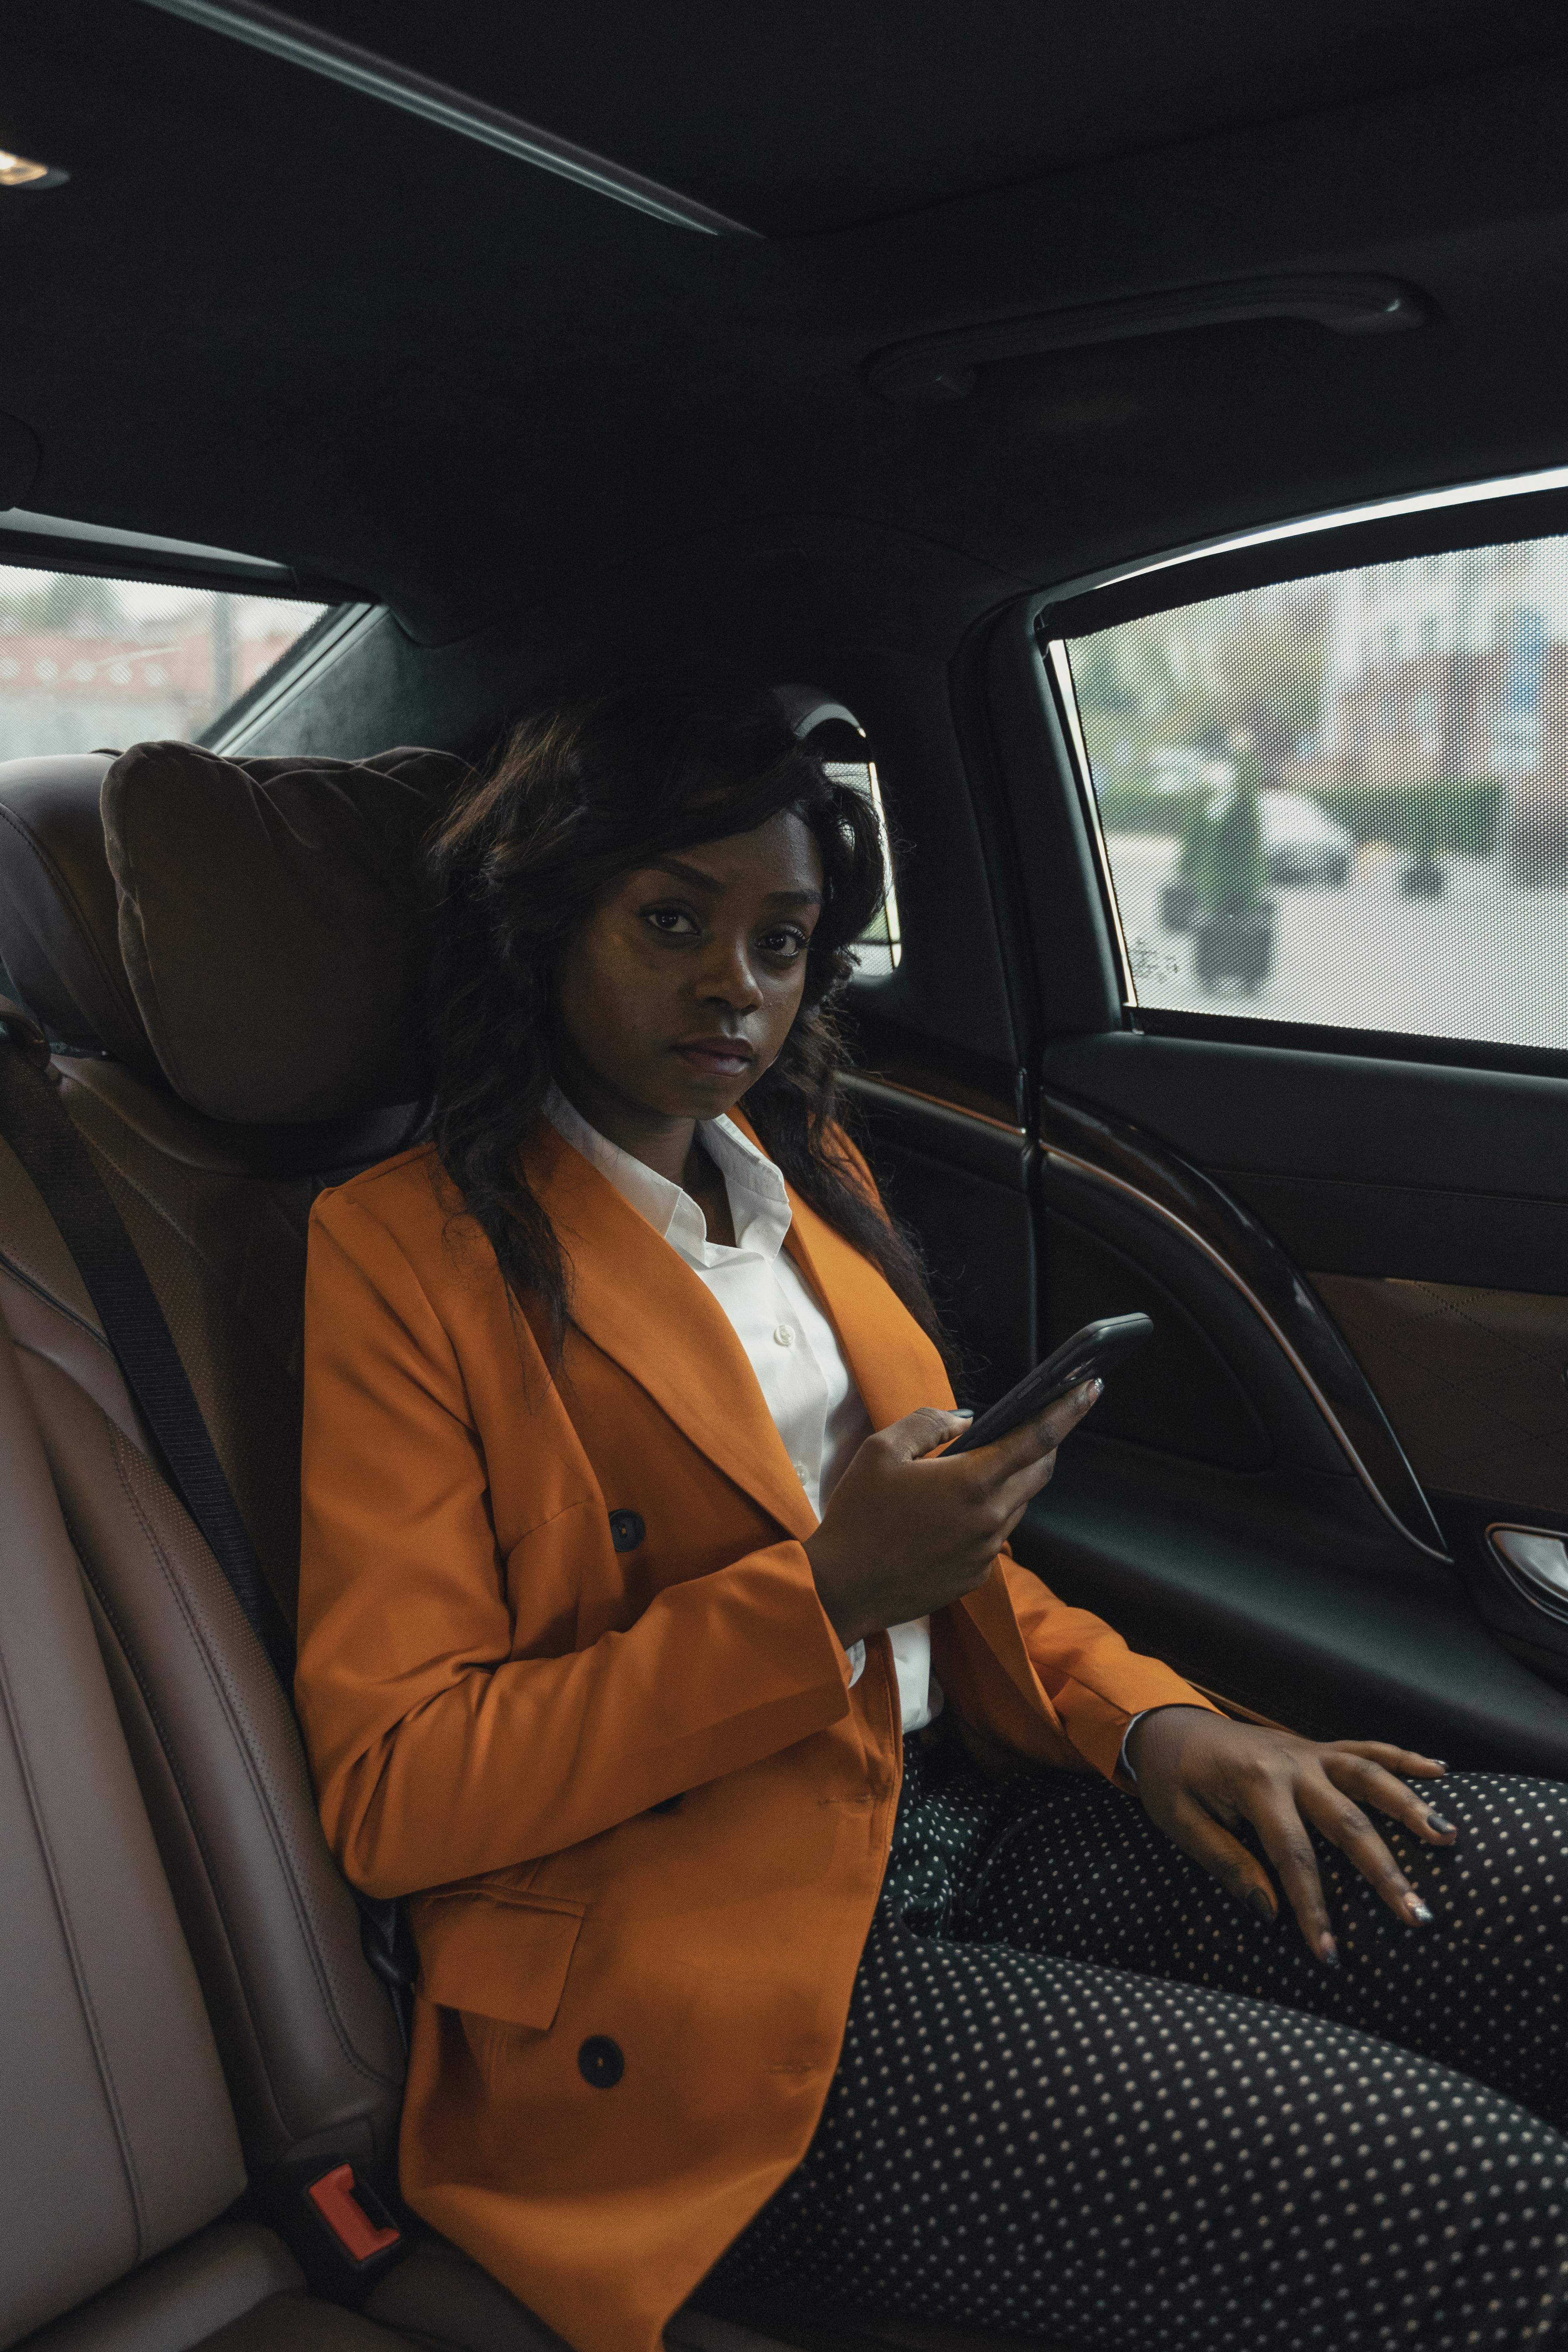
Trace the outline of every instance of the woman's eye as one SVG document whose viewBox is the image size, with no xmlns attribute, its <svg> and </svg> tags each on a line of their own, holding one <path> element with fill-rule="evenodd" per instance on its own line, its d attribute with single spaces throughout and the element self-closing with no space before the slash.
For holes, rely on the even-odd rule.
<svg viewBox="0 0 1568 2352">
<path fill-rule="evenodd" d="M 664 936 L 681 936 L 684 932 L 694 932 L 697 927 L 692 918 L 684 909 L 668 908 L 647 909 L 647 919 Z"/>
<path fill-rule="evenodd" d="M 787 928 L 766 934 L 761 943 L 765 952 L 795 960 L 805 953 L 809 944 L 806 935 L 792 928 Z"/>
</svg>

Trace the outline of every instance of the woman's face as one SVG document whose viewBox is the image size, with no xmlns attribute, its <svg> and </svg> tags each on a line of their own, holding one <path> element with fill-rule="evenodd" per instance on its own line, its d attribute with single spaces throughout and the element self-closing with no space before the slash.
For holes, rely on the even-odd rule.
<svg viewBox="0 0 1568 2352">
<path fill-rule="evenodd" d="M 803 819 L 786 811 L 751 832 L 669 854 L 616 880 L 565 950 L 556 973 L 557 1048 L 569 1092 L 574 1077 L 639 1111 L 674 1119 L 713 1118 L 731 1108 L 777 1057 L 799 1008 L 806 973 L 806 947 L 822 910 L 822 863 L 816 845 Z"/>
</svg>

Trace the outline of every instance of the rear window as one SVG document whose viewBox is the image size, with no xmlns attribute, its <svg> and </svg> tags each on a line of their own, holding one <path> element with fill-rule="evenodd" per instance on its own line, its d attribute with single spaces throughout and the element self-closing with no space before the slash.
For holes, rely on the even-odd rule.
<svg viewBox="0 0 1568 2352">
<path fill-rule="evenodd" d="M 0 758 L 125 747 L 139 740 L 200 737 L 284 661 L 330 609 L 322 604 L 129 582 L 0 564 Z"/>
<path fill-rule="evenodd" d="M 1552 538 L 1416 558 L 1221 596 L 1057 643 L 1049 651 L 1076 710 L 1124 953 L 1129 1001 L 1142 1007 L 1557 1049 L 1568 1041 L 1568 539 Z"/>
</svg>

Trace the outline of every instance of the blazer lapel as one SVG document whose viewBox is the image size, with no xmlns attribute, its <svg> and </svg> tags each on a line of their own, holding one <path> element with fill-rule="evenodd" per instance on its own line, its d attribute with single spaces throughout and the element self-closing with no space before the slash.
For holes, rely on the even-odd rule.
<svg viewBox="0 0 1568 2352">
<path fill-rule="evenodd" d="M 589 1161 L 550 1129 L 527 1147 L 530 1181 L 549 1215 L 569 1262 L 570 1320 L 635 1380 L 713 1464 L 797 1538 L 805 1540 L 819 1524 L 795 1475 L 747 1356 L 722 1309 L 692 1269 Z"/>
</svg>

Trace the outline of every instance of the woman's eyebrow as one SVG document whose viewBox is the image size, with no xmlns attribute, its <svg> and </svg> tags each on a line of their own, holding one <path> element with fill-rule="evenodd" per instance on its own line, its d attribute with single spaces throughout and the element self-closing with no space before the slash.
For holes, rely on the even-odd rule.
<svg viewBox="0 0 1568 2352">
<path fill-rule="evenodd" d="M 666 856 L 650 860 L 650 870 L 665 871 L 684 881 L 689 886 L 711 893 L 719 892 L 724 887 L 716 877 L 673 856 Z M 770 904 L 797 906 L 821 906 L 824 895 L 815 888 L 770 892 L 766 897 Z"/>
<path fill-rule="evenodd" d="M 665 871 L 696 887 L 711 893 L 721 890 L 722 887 L 716 877 L 671 856 L 661 856 L 649 860 L 649 870 Z"/>
</svg>

